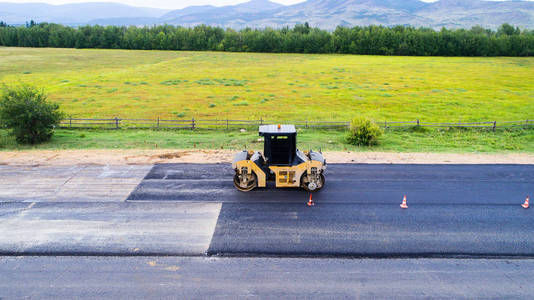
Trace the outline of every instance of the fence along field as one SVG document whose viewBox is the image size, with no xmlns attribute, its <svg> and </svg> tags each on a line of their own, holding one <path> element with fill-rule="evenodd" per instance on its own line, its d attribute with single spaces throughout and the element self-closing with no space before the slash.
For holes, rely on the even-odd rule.
<svg viewBox="0 0 534 300">
<path fill-rule="evenodd" d="M 240 120 L 194 119 L 180 119 L 170 120 L 157 118 L 155 119 L 123 119 L 116 117 L 109 119 L 82 119 L 70 118 L 62 120 L 60 127 L 66 129 L 156 129 L 225 129 L 246 128 L 255 127 L 267 124 L 293 124 L 297 127 L 306 128 L 329 128 L 333 129 L 348 128 L 351 121 L 343 122 L 309 121 L 272 121 L 260 119 L 261 120 Z M 521 121 L 461 122 L 461 119 L 458 123 L 448 122 L 437 123 L 433 122 L 422 122 L 419 120 L 410 121 L 376 122 L 376 124 L 387 130 L 390 129 L 412 127 L 416 126 L 421 127 L 464 128 L 489 128 L 494 131 L 498 128 L 506 128 L 519 127 L 528 128 L 534 125 L 534 118 Z"/>
</svg>

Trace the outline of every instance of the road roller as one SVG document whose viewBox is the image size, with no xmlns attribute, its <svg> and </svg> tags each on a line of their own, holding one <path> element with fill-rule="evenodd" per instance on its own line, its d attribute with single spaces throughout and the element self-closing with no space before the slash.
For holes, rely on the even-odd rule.
<svg viewBox="0 0 534 300">
<path fill-rule="evenodd" d="M 319 190 L 324 186 L 325 182 L 324 172 L 326 168 L 326 161 L 320 151 L 318 152 L 310 150 L 303 152 L 296 148 L 296 140 L 297 132 L 294 125 L 263 125 L 259 127 L 259 135 L 263 137 L 264 143 L 264 150 L 262 154 L 260 151 L 250 151 L 244 150 L 236 154 L 232 164 L 235 174 L 233 180 L 235 186 L 239 191 L 248 192 L 258 187 L 262 188 L 267 186 L 267 181 L 274 181 L 277 188 L 302 188 L 309 192 L 314 192 Z"/>
</svg>

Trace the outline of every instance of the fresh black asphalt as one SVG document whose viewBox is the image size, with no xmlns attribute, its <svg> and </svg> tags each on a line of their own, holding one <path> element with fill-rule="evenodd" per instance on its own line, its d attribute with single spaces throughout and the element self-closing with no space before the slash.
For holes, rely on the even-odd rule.
<svg viewBox="0 0 534 300">
<path fill-rule="evenodd" d="M 534 193 L 534 165 L 420 165 L 376 164 L 329 164 L 326 173 L 326 186 L 319 192 L 313 194 L 313 199 L 322 204 L 344 203 L 359 204 L 398 204 L 405 193 L 408 197 L 408 201 L 413 205 L 424 204 L 452 205 L 457 204 L 500 205 L 514 205 L 523 200 L 530 193 Z M 239 192 L 233 186 L 232 181 L 233 171 L 229 164 L 160 164 L 154 166 L 137 188 L 129 196 L 127 201 L 186 201 L 203 202 L 207 201 L 248 204 L 256 202 L 272 202 L 284 204 L 306 202 L 308 196 L 300 189 L 274 189 L 271 181 L 268 188 L 258 189 L 248 193 Z"/>
<path fill-rule="evenodd" d="M 534 216 L 520 207 L 467 205 L 458 206 L 446 205 L 423 205 L 403 211 L 397 205 L 343 204 L 322 204 L 313 208 L 300 204 L 275 205 L 271 204 L 252 204 L 244 205 L 231 203 L 223 205 L 209 251 L 211 254 L 232 255 L 254 255 L 261 254 L 287 256 L 348 256 L 389 257 L 394 256 L 411 257 L 442 256 L 449 257 L 461 255 L 477 256 L 500 255 L 534 255 Z"/>
<path fill-rule="evenodd" d="M 397 256 L 420 257 L 433 256 L 446 257 L 469 256 L 534 256 L 534 217 L 532 209 L 524 210 L 520 205 L 528 194 L 534 193 L 534 166 L 528 165 L 401 165 L 371 164 L 332 164 L 328 166 L 325 189 L 312 195 L 317 206 L 306 207 L 308 195 L 299 189 L 276 189 L 271 186 L 246 193 L 235 191 L 231 181 L 233 172 L 228 164 L 166 164 L 155 166 L 129 197 L 129 201 L 223 202 L 222 207 L 208 253 L 214 255 L 339 256 L 393 257 Z M 409 209 L 403 210 L 398 207 L 403 195 L 407 195 Z"/>
</svg>

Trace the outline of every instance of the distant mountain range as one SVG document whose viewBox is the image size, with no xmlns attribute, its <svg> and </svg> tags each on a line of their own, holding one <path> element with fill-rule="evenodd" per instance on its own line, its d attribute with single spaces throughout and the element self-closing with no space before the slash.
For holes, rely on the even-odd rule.
<svg viewBox="0 0 534 300">
<path fill-rule="evenodd" d="M 171 10 L 169 10 L 141 7 L 136 7 L 115 3 L 94 2 L 59 5 L 53 5 L 42 3 L 16 3 L 0 2 L 0 20 L 10 24 L 23 24 L 28 21 L 33 20 L 37 22 L 43 22 L 58 23 L 70 25 L 75 25 L 86 24 L 95 19 L 131 18 L 133 22 L 138 18 L 158 18 Z"/>
<path fill-rule="evenodd" d="M 177 10 L 169 10 L 141 7 L 134 7 L 116 3 L 85 3 L 61 5 L 56 6 L 42 3 L 0 3 L 0 20 L 12 24 L 22 24 L 32 19 L 37 22 L 51 22 L 69 25 L 97 24 L 104 25 L 138 25 L 170 24 L 185 26 L 192 26 L 203 24 L 240 29 L 246 27 L 258 28 L 291 26 L 307 22 L 312 26 L 328 29 L 333 29 L 338 26 L 373 25 L 406 25 L 431 27 L 468 28 L 477 25 L 489 28 L 495 28 L 504 23 L 508 23 L 526 28 L 534 28 L 534 1 L 440 0 L 429 4 L 418 0 L 310 0 L 294 5 L 286 6 L 266 0 L 253 0 L 242 4 L 221 7 L 209 6 L 193 6 Z"/>
</svg>

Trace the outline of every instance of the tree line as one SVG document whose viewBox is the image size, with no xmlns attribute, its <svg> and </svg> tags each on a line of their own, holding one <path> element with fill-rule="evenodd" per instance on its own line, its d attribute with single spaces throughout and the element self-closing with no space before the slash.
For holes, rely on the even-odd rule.
<svg viewBox="0 0 534 300">
<path fill-rule="evenodd" d="M 495 31 L 477 26 L 470 29 L 446 29 L 436 30 L 428 28 L 417 28 L 406 26 L 387 27 L 383 26 L 373 26 L 339 27 L 333 31 L 329 31 L 310 27 L 307 23 L 289 28 L 274 29 L 270 28 L 234 30 L 202 25 L 193 28 L 167 25 L 138 27 L 132 26 L 110 26 L 88 25 L 75 28 L 51 23 L 36 23 L 32 21 L 24 26 L 10 26 L 0 21 L 0 46 L 119 49 L 216 51 L 286 53 L 323 53 L 422 56 L 534 56 L 534 30 L 520 29 L 505 23 Z"/>
</svg>

